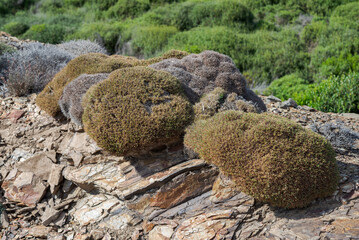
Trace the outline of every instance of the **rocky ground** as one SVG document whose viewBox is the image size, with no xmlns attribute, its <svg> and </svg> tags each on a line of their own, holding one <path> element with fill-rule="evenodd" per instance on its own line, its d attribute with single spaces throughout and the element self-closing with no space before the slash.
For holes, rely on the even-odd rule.
<svg viewBox="0 0 359 240">
<path fill-rule="evenodd" d="M 305 106 L 301 107 L 290 101 L 284 103 L 274 97 L 264 98 L 269 112 L 287 117 L 307 127 L 320 129 L 323 124 L 330 123 L 336 148 L 341 177 L 339 188 L 332 197 L 315 201 L 306 209 L 287 210 L 275 208 L 257 202 L 248 195 L 234 190 L 232 181 L 219 174 L 217 168 L 205 164 L 204 160 L 190 159 L 183 153 L 182 146 L 152 152 L 149 156 L 136 159 L 126 159 L 110 155 L 98 148 L 83 130 L 64 120 L 50 118 L 34 104 L 36 94 L 26 98 L 0 98 L 0 179 L 1 239 L 111 239 L 148 239 L 152 240 L 183 239 L 359 239 L 359 143 L 348 144 L 347 138 L 354 141 L 356 136 L 341 133 L 343 127 L 359 132 L 359 115 L 323 113 Z"/>
</svg>

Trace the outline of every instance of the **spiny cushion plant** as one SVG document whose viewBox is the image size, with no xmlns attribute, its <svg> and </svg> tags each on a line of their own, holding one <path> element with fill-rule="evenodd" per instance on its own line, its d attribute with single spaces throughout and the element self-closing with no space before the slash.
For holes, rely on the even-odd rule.
<svg viewBox="0 0 359 240">
<path fill-rule="evenodd" d="M 81 126 L 82 124 L 83 107 L 81 106 L 83 96 L 91 86 L 107 78 L 110 75 L 107 73 L 102 73 L 98 74 L 83 74 L 78 77 L 71 82 L 65 87 L 62 95 L 59 101 L 59 105 L 64 116 L 71 119 L 75 123 Z"/>
<path fill-rule="evenodd" d="M 64 87 L 68 84 L 73 80 L 82 74 L 109 73 L 117 69 L 121 68 L 135 66 L 141 62 L 136 58 L 117 55 L 109 56 L 99 53 L 90 53 L 88 54 L 79 56 L 68 63 L 66 67 L 56 74 L 52 81 L 48 83 L 48 84 L 44 89 L 37 97 L 36 102 L 38 106 L 52 116 L 56 116 L 60 112 L 60 108 L 58 102 L 63 92 Z"/>
<path fill-rule="evenodd" d="M 37 105 L 47 112 L 50 116 L 55 116 L 60 112 L 60 108 L 58 102 L 63 92 L 64 87 L 76 78 L 83 74 L 110 73 L 115 70 L 126 67 L 141 66 L 145 66 L 169 58 L 175 58 L 180 59 L 184 56 L 189 55 L 186 52 L 174 50 L 170 50 L 159 57 L 146 60 L 140 60 L 134 57 L 132 57 L 117 55 L 108 56 L 101 53 L 91 53 L 79 56 L 68 63 L 68 65 L 60 71 L 38 96 L 36 101 Z"/>
<path fill-rule="evenodd" d="M 148 65 L 152 64 L 168 59 L 173 58 L 177 59 L 181 59 L 189 55 L 189 53 L 185 51 L 176 50 L 172 49 L 172 50 L 167 51 L 161 55 L 162 56 L 152 58 L 145 60 L 147 66 Z"/>
<path fill-rule="evenodd" d="M 204 51 L 199 54 L 191 54 L 181 59 L 168 59 L 149 66 L 155 69 L 166 71 L 178 78 L 182 84 L 186 94 L 192 103 L 197 102 L 202 95 L 211 91 L 216 87 L 220 87 L 229 92 L 234 92 L 248 100 L 255 102 L 264 112 L 266 108 L 262 100 L 254 94 L 250 92 L 245 79 L 233 62 L 231 58 L 223 54 L 213 51 Z"/>
<path fill-rule="evenodd" d="M 109 151 L 118 155 L 128 155 L 133 156 L 145 153 L 151 149 L 173 143 L 179 141 L 183 135 L 184 129 L 192 121 L 193 115 L 191 105 L 183 94 L 181 86 L 177 79 L 168 73 L 141 66 L 120 69 L 111 73 L 107 79 L 91 87 L 87 92 L 83 99 L 84 114 L 83 115 L 83 122 L 85 130 L 97 143 L 101 147 Z"/>
<path fill-rule="evenodd" d="M 214 90 L 202 96 L 199 102 L 194 105 L 193 110 L 194 108 L 195 118 L 198 119 L 206 119 L 214 115 L 219 112 L 222 112 L 228 110 L 236 110 L 244 112 L 254 112 L 258 113 L 262 112 L 258 106 L 251 101 L 247 101 L 242 97 L 235 93 L 230 93 L 226 91 L 221 88 L 215 88 Z"/>
<path fill-rule="evenodd" d="M 274 206 L 288 208 L 298 208 L 307 206 L 317 198 L 330 196 L 336 189 L 338 182 L 338 170 L 334 151 L 330 143 L 321 136 L 285 118 L 269 114 L 241 113 L 237 111 L 226 111 L 206 120 L 197 121 L 187 129 L 184 141 L 185 145 L 196 152 L 209 163 L 217 165 L 222 172 L 231 177 L 241 191 L 251 195 L 261 202 L 269 203 Z"/>
<path fill-rule="evenodd" d="M 57 47 L 58 47 L 72 54 L 77 57 L 84 54 L 93 53 L 100 53 L 107 54 L 107 50 L 99 44 L 95 42 L 88 40 L 73 40 L 71 41 L 65 42 L 57 45 Z"/>
</svg>

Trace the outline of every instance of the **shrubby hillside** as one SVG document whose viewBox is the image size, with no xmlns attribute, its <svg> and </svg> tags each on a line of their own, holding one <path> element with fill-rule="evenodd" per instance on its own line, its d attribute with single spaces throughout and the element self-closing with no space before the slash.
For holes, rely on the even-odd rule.
<svg viewBox="0 0 359 240">
<path fill-rule="evenodd" d="M 275 95 L 283 99 L 294 98 L 298 103 L 310 105 L 324 111 L 349 112 L 359 112 L 359 97 L 352 84 L 357 83 L 359 40 L 359 1 L 349 0 L 313 0 L 309 1 L 259 0 L 97 0 L 28 0 L 20 1 L 16 4 L 9 0 L 0 0 L 0 29 L 20 38 L 27 38 L 53 44 L 76 39 L 86 39 L 95 40 L 105 46 L 108 52 L 145 58 L 155 57 L 171 49 L 183 50 L 192 53 L 199 53 L 205 50 L 213 50 L 230 56 L 251 85 L 261 89 L 270 85 L 265 93 Z M 333 93 L 329 90 L 325 92 L 320 90 L 336 84 L 340 85 L 342 89 L 334 94 L 340 101 L 345 101 L 345 106 L 325 106 L 325 102 L 319 104 L 318 93 L 332 99 Z M 347 98 L 346 93 L 354 91 L 354 95 Z M 345 84 L 337 83 L 347 79 Z M 330 101 L 336 103 L 336 99 Z"/>
</svg>

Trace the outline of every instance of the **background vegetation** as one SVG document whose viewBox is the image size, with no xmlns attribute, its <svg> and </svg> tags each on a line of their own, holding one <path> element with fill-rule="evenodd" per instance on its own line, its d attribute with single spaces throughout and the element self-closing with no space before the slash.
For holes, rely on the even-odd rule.
<svg viewBox="0 0 359 240">
<path fill-rule="evenodd" d="M 229 55 L 253 87 L 270 86 L 265 93 L 277 95 L 283 99 L 291 97 L 300 103 L 310 105 L 326 111 L 350 112 L 359 112 L 358 104 L 359 92 L 354 88 L 358 85 L 359 57 L 359 1 L 349 0 L 193 0 L 28 0 L 21 1 L 0 0 L 0 29 L 20 38 L 27 38 L 55 44 L 74 39 L 85 39 L 96 40 L 105 46 L 109 52 L 146 58 L 156 56 L 172 48 L 198 53 L 204 50 L 213 50 Z M 338 93 L 337 85 L 344 84 L 343 93 Z"/>
</svg>

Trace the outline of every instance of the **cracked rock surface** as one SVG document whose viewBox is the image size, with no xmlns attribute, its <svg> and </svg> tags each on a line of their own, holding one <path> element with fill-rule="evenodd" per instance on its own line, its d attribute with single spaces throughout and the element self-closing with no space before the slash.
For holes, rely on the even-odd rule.
<svg viewBox="0 0 359 240">
<path fill-rule="evenodd" d="M 192 239 L 357 239 L 359 235 L 359 145 L 354 133 L 359 131 L 359 115 L 324 113 L 308 107 L 284 104 L 271 97 L 262 97 L 269 112 L 289 118 L 308 128 L 315 126 L 319 133 L 329 136 L 342 144 L 335 146 L 341 178 L 337 191 L 329 198 L 316 200 L 308 208 L 291 210 L 276 208 L 257 202 L 250 196 L 235 190 L 232 181 L 218 172 L 216 167 L 208 165 L 201 159 L 191 159 L 185 154 L 182 145 L 153 152 L 148 155 L 136 158 L 129 158 L 114 156 L 104 151 L 80 128 L 66 121 L 49 117 L 35 105 L 36 94 L 25 98 L 0 98 L 0 209 L 1 239 L 106 239 L 159 240 Z M 351 138 L 341 139 L 349 134 Z"/>
</svg>

